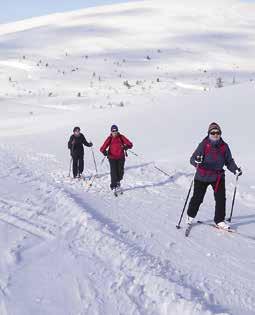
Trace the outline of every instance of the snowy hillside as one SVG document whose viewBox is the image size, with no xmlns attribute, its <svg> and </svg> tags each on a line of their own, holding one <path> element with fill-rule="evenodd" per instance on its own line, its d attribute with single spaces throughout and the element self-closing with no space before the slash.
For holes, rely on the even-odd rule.
<svg viewBox="0 0 255 315">
<path fill-rule="evenodd" d="M 0 26 L 0 292 L 0 315 L 116 315 L 199 315 L 253 315 L 255 306 L 255 231 L 254 133 L 255 65 L 254 5 L 233 0 L 209 1 L 198 0 L 190 1 L 159 0 L 138 2 L 94 8 L 30 19 Z M 195 225 L 189 238 L 185 238 L 183 229 L 177 231 L 176 227 L 194 172 L 189 163 L 191 153 L 206 134 L 208 125 L 215 120 L 222 126 L 224 139 L 228 142 L 238 165 L 242 166 L 244 174 L 240 179 L 232 226 L 239 233 L 224 233 L 204 224 Z M 109 166 L 106 160 L 101 166 L 102 156 L 99 150 L 114 122 L 120 127 L 120 131 L 132 140 L 137 157 L 130 152 L 126 164 L 123 195 L 115 199 L 109 188 Z M 75 125 L 80 126 L 88 141 L 93 141 L 99 174 L 90 189 L 86 181 L 76 181 L 68 177 L 70 158 L 67 142 Z M 214 208 L 213 193 L 208 191 L 205 201 L 198 215 L 199 219 L 212 224 Z M 88 178 L 95 173 L 91 149 L 85 148 L 85 174 Z M 235 181 L 234 175 L 227 173 L 227 209 L 229 214 Z M 159 168 L 171 176 L 164 175 Z"/>
</svg>

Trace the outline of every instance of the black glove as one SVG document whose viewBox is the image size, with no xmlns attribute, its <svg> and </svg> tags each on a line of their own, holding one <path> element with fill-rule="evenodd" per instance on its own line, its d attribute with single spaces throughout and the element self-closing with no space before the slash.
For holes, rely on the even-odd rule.
<svg viewBox="0 0 255 315">
<path fill-rule="evenodd" d="M 93 143 L 91 141 L 89 144 L 89 147 L 92 147 L 93 145 Z"/>
<path fill-rule="evenodd" d="M 108 156 L 108 153 L 106 149 L 103 153 L 104 156 Z"/>
<path fill-rule="evenodd" d="M 123 147 L 123 148 L 126 152 L 129 148 L 128 145 L 124 144 Z"/>
<path fill-rule="evenodd" d="M 239 177 L 240 176 L 242 175 L 242 171 L 241 168 L 238 168 L 237 170 L 236 168 L 235 175 Z"/>
<path fill-rule="evenodd" d="M 202 164 L 203 163 L 203 159 L 204 159 L 203 155 L 198 155 L 195 159 L 195 163 L 198 164 Z"/>
</svg>

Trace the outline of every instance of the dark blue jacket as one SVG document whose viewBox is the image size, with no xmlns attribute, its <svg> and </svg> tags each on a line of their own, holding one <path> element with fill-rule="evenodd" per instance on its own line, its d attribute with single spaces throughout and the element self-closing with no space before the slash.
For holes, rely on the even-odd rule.
<svg viewBox="0 0 255 315">
<path fill-rule="evenodd" d="M 72 157 L 73 156 L 83 156 L 84 154 L 84 150 L 83 145 L 88 146 L 86 147 L 90 147 L 93 146 L 89 143 L 88 143 L 86 139 L 82 133 L 80 133 L 79 136 L 71 135 L 70 139 L 68 142 L 68 148 L 70 149 Z M 72 143 L 73 142 L 75 143 Z"/>
<path fill-rule="evenodd" d="M 209 137 L 206 137 L 198 146 L 193 154 L 190 159 L 191 164 L 196 167 L 197 165 L 195 161 L 197 156 L 203 156 L 203 163 L 200 165 L 203 170 L 197 170 L 196 172 L 195 179 L 200 181 L 207 182 L 215 182 L 220 174 L 224 177 L 224 171 L 223 167 L 226 166 L 233 174 L 238 168 L 233 158 L 230 150 L 228 144 L 223 141 L 222 138 L 216 142 L 210 141 Z M 211 148 L 207 154 L 205 154 L 205 144 L 208 143 L 211 145 Z M 224 143 L 224 152 L 222 152 L 220 148 Z"/>
</svg>

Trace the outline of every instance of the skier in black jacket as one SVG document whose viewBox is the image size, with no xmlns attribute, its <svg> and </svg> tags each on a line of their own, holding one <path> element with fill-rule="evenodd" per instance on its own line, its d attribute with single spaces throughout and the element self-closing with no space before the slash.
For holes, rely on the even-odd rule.
<svg viewBox="0 0 255 315">
<path fill-rule="evenodd" d="M 87 142 L 86 138 L 84 136 L 80 131 L 80 127 L 75 127 L 73 130 L 73 135 L 71 135 L 70 139 L 68 142 L 68 149 L 70 149 L 70 153 L 72 157 L 73 161 L 73 177 L 76 178 L 80 178 L 82 173 L 83 173 L 84 167 L 84 150 L 83 145 L 88 146 L 86 147 L 91 147 L 93 146 L 92 142 Z"/>
</svg>

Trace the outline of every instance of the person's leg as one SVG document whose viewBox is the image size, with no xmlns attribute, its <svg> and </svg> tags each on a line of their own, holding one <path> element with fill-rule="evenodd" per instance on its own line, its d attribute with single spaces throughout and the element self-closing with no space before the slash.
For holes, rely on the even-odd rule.
<svg viewBox="0 0 255 315">
<path fill-rule="evenodd" d="M 123 179 L 124 173 L 125 158 L 118 160 L 118 182 L 119 182 Z"/>
<path fill-rule="evenodd" d="M 80 155 L 79 158 L 79 168 L 78 166 L 79 170 L 79 174 L 82 174 L 84 170 L 84 155 Z"/>
<path fill-rule="evenodd" d="M 111 182 L 110 186 L 112 190 L 113 189 L 117 187 L 118 175 L 118 171 L 117 166 L 118 166 L 117 162 L 118 162 L 117 160 L 109 159 L 110 169 L 111 178 Z"/>
<path fill-rule="evenodd" d="M 189 217 L 195 218 L 195 216 L 196 216 L 200 206 L 202 204 L 206 191 L 209 184 L 205 182 L 200 182 L 202 181 L 195 180 L 194 183 L 194 188 L 193 195 L 190 201 L 187 213 Z"/>
<path fill-rule="evenodd" d="M 77 155 L 73 155 L 73 176 L 76 177 L 78 173 L 78 159 Z"/>
<path fill-rule="evenodd" d="M 217 192 L 214 192 L 214 196 L 216 204 L 215 207 L 215 213 L 214 220 L 216 224 L 225 220 L 226 210 L 226 198 L 225 181 L 225 177 L 223 176 L 220 181 Z M 215 189 L 216 183 L 215 183 L 212 184 L 214 190 Z"/>
</svg>

